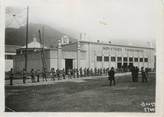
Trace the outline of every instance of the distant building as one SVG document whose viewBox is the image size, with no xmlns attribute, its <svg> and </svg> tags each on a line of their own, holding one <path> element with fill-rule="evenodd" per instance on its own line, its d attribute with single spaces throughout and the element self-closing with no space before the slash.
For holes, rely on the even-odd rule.
<svg viewBox="0 0 164 117">
<path fill-rule="evenodd" d="M 38 42 L 36 37 L 33 37 L 33 41 L 28 44 L 28 48 L 34 48 L 32 49 L 38 48 L 42 48 L 43 46 L 43 45 L 39 43 L 41 42 Z M 26 48 L 26 46 L 21 47 L 24 48 Z M 44 46 L 44 48 L 48 48 L 46 47 Z"/>
<path fill-rule="evenodd" d="M 20 48 L 22 46 L 12 45 L 5 45 L 5 72 L 9 71 L 12 67 L 13 69 L 13 61 L 14 57 L 16 54 L 16 49 Z"/>
<path fill-rule="evenodd" d="M 47 47 L 45 50 L 46 61 L 47 65 L 47 69 L 49 70 L 52 68 L 58 69 L 62 69 L 65 68 L 66 70 L 74 68 L 81 68 L 79 67 L 86 68 L 109 68 L 113 67 L 117 69 L 122 68 L 120 67 L 138 66 L 139 68 L 143 67 L 147 67 L 153 69 L 154 69 L 154 65 L 155 61 L 154 56 L 155 51 L 154 48 L 150 47 L 144 47 L 125 45 L 121 45 L 108 43 L 94 42 L 83 41 L 83 40 L 68 44 L 62 45 L 60 40 L 59 39 L 58 46 L 59 47 L 48 49 Z M 35 51 L 34 52 L 35 48 L 31 49 L 29 47 L 28 54 L 28 71 L 33 68 L 34 69 L 42 69 L 41 52 L 39 51 Z M 21 54 L 20 51 L 23 51 L 23 48 L 19 48 L 21 49 L 17 49 L 17 54 L 14 60 L 14 69 L 18 71 L 23 69 L 24 65 L 24 54 Z"/>
<path fill-rule="evenodd" d="M 62 45 L 69 44 L 69 37 L 67 35 L 64 35 L 63 37 L 62 35 L 61 42 Z"/>
</svg>

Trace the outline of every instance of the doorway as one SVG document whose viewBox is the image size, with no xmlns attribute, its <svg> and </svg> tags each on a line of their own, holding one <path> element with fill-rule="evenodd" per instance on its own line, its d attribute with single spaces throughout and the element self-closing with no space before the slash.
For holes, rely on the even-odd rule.
<svg viewBox="0 0 164 117">
<path fill-rule="evenodd" d="M 65 69 L 67 75 L 68 73 L 68 69 L 73 69 L 73 59 L 65 59 Z"/>
</svg>

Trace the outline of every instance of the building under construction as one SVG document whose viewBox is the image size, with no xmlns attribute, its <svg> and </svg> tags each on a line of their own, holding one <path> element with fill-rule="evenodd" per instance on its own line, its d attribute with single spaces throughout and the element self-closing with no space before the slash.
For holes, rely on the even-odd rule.
<svg viewBox="0 0 164 117">
<path fill-rule="evenodd" d="M 47 68 L 48 71 L 52 68 L 59 69 L 63 69 L 63 68 L 67 71 L 68 69 L 77 68 L 109 68 L 113 67 L 116 69 L 125 68 L 131 66 L 136 66 L 140 68 L 142 67 L 154 69 L 155 65 L 155 59 L 154 54 L 155 56 L 155 52 L 154 48 L 150 47 L 141 47 L 125 45 L 119 45 L 108 43 L 95 42 L 83 41 L 79 41 L 62 45 L 61 40 L 58 40 L 58 45 L 56 48 L 52 48 L 43 47 L 43 45 L 38 42 L 37 41 L 35 37 L 33 41 L 34 42 L 32 42 L 28 44 L 27 57 L 27 71 L 29 71 L 33 68 L 34 70 L 38 69 L 42 70 L 43 66 Z M 18 49 L 16 55 L 14 59 L 14 70 L 17 71 L 21 71 L 24 67 L 25 59 L 24 54 L 27 48 L 23 47 Z M 42 49 L 44 48 L 44 56 L 42 56 L 42 52 L 41 49 Z"/>
</svg>

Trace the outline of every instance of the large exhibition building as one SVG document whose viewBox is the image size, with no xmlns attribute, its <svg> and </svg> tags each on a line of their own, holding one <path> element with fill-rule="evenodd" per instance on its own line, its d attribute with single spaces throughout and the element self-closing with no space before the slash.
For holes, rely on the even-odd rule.
<svg viewBox="0 0 164 117">
<path fill-rule="evenodd" d="M 142 47 L 126 45 L 121 45 L 109 43 L 94 42 L 84 41 L 79 41 L 72 43 L 65 44 L 63 45 L 61 40 L 58 40 L 58 46 L 55 48 L 48 48 L 44 47 L 44 52 L 46 64 L 47 69 L 49 70 L 52 68 L 59 69 L 63 69 L 63 68 L 67 71 L 68 69 L 77 68 L 109 68 L 113 67 L 116 69 L 125 68 L 131 66 L 136 66 L 140 68 L 142 67 L 154 69 L 155 67 L 155 49 L 151 47 Z M 34 69 L 38 69 L 42 70 L 42 64 L 41 53 L 40 49 L 42 48 L 42 45 L 34 39 L 34 42 L 29 43 L 27 63 L 27 69 L 29 72 L 32 68 Z M 14 59 L 14 70 L 17 71 L 21 71 L 24 67 L 25 59 L 24 55 L 25 49 L 25 47 L 24 47 L 17 49 L 16 55 Z M 30 44 L 34 46 L 30 47 Z"/>
</svg>

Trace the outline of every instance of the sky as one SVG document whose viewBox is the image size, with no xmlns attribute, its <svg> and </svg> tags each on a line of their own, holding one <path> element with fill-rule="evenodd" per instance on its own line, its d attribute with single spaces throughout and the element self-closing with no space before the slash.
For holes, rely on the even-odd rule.
<svg viewBox="0 0 164 117">
<path fill-rule="evenodd" d="M 37 23 L 44 24 L 48 25 L 77 39 L 80 37 L 80 33 L 86 33 L 86 39 L 93 41 L 98 40 L 102 41 L 129 42 L 127 43 L 136 42 L 143 42 L 145 43 L 150 42 L 155 43 L 155 27 L 156 23 L 155 10 L 154 0 L 5 0 L 6 7 L 11 6 L 15 8 L 21 8 L 18 11 L 20 16 L 17 18 L 18 22 L 24 22 L 25 20 L 26 9 L 25 9 L 28 4 L 29 6 L 29 19 L 31 23 Z M 17 23 L 8 25 L 10 27 L 18 27 Z M 7 16 L 5 21 L 10 22 L 12 18 Z"/>
</svg>

